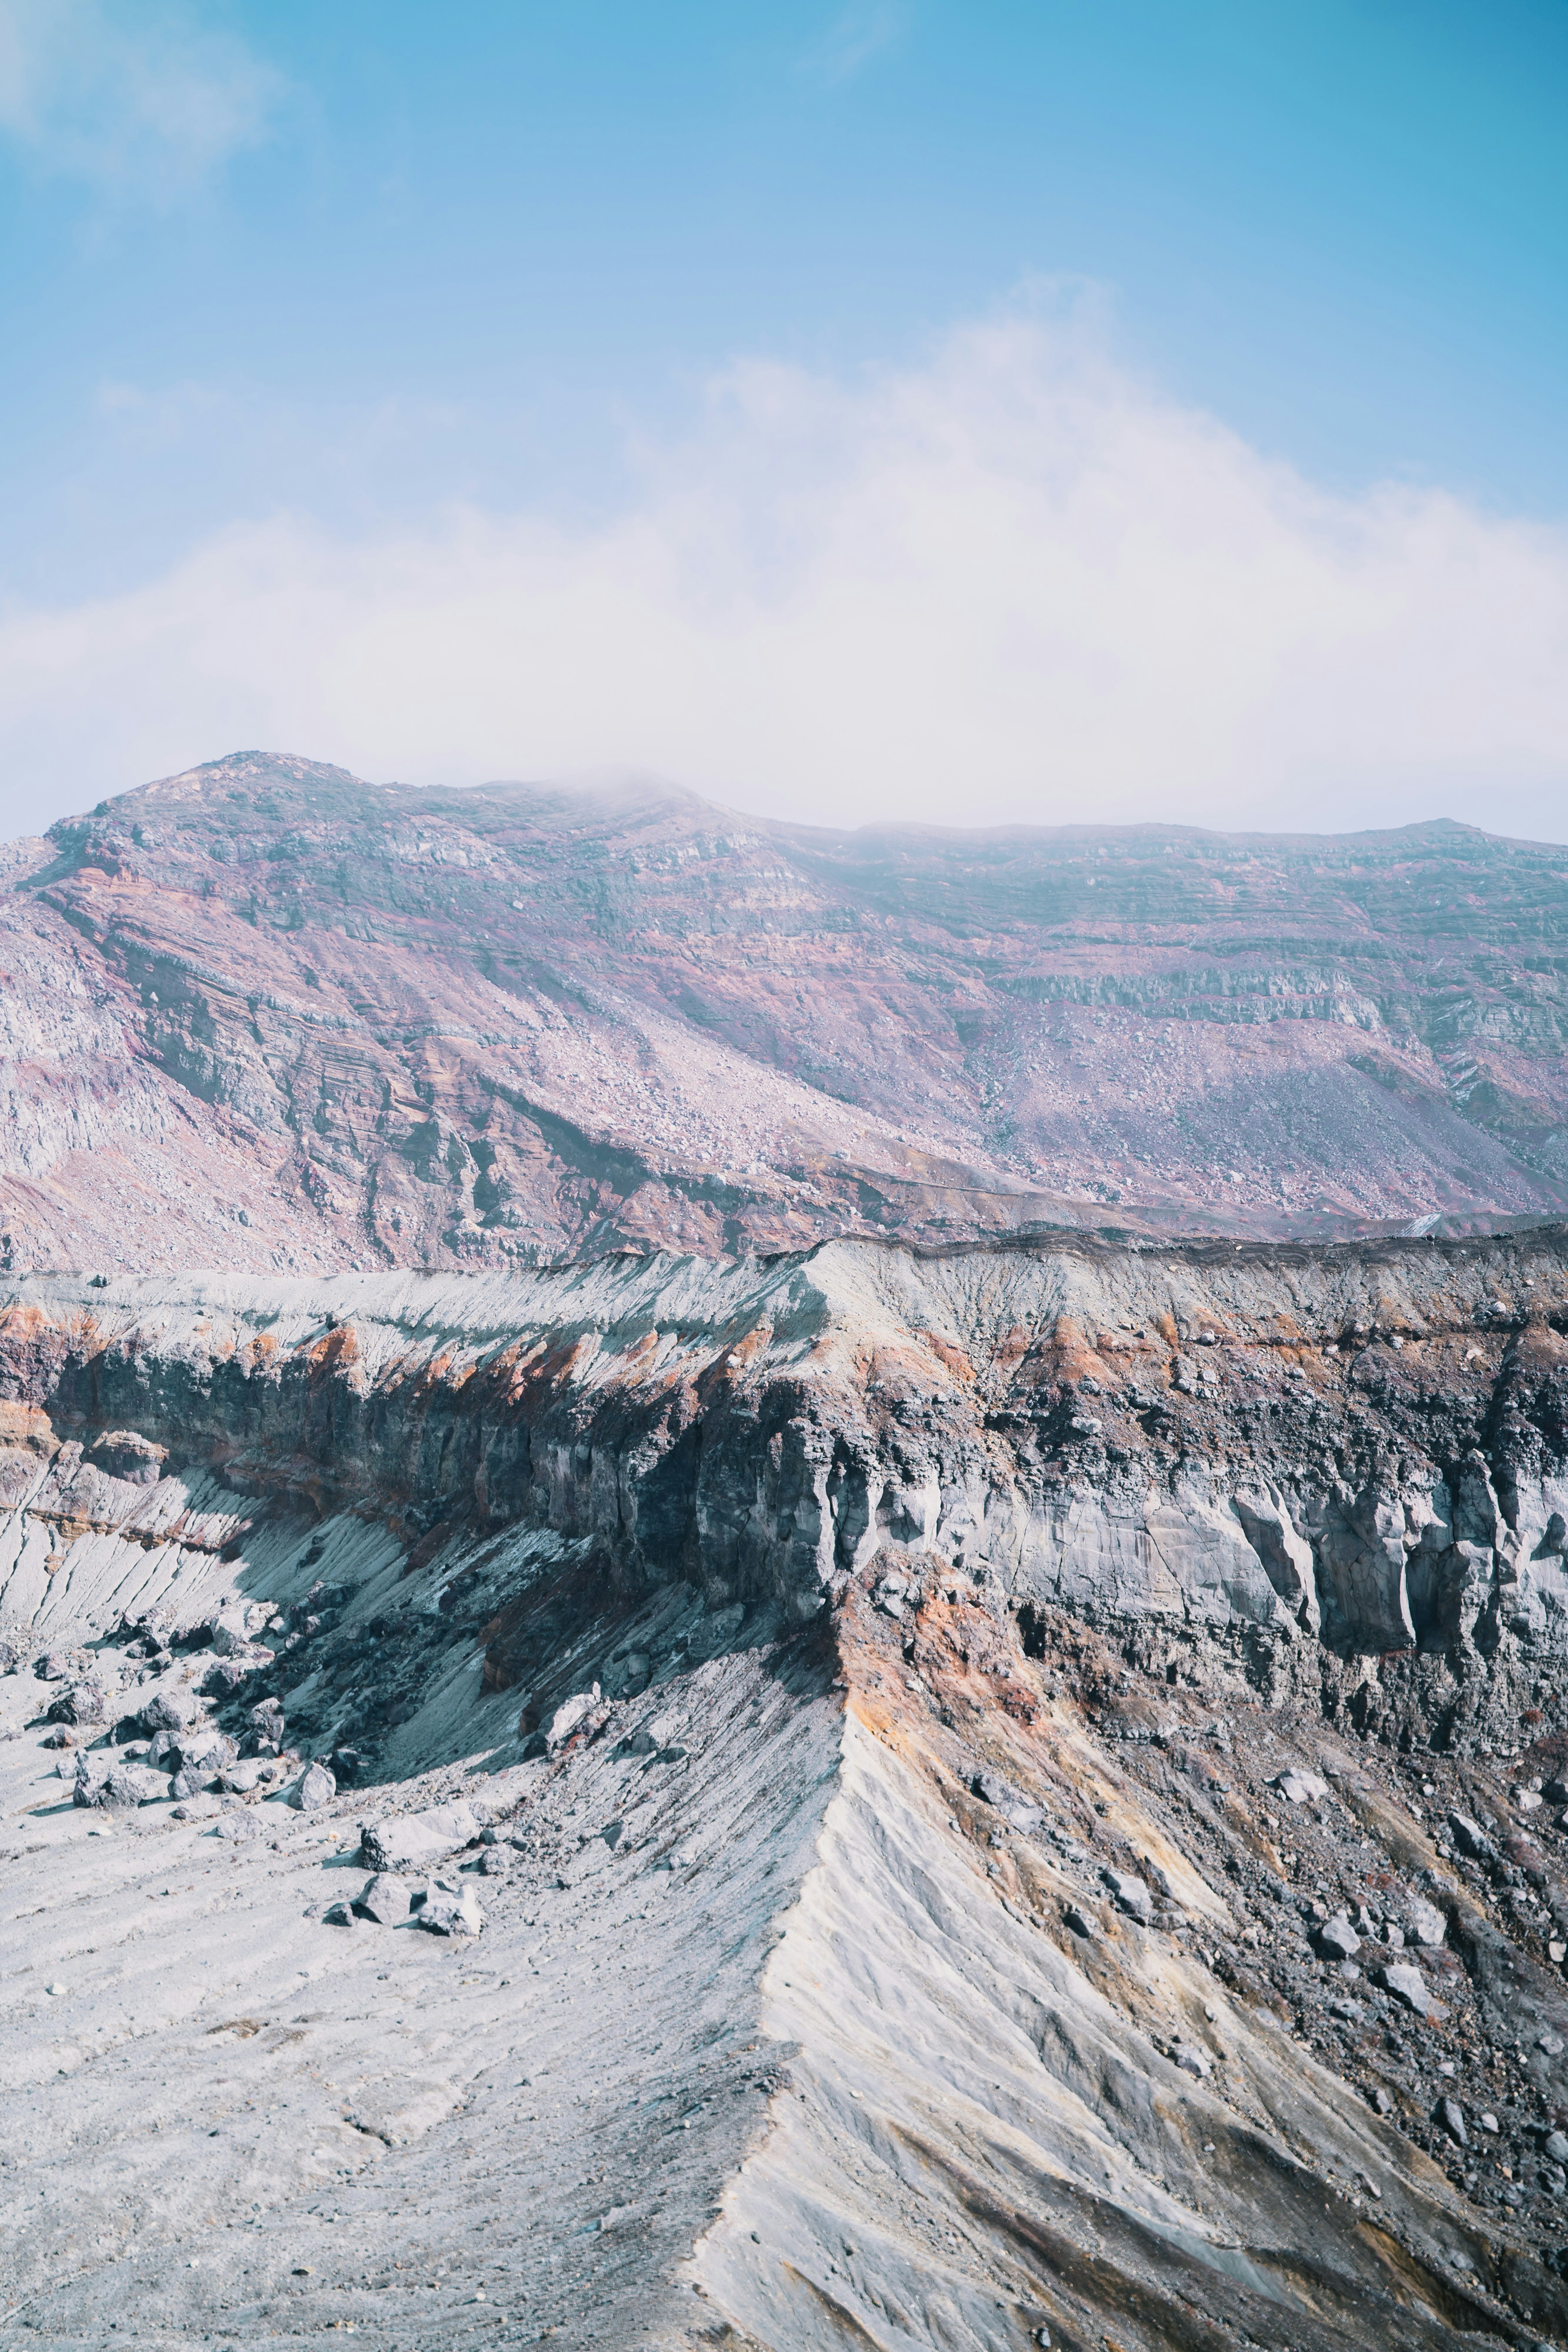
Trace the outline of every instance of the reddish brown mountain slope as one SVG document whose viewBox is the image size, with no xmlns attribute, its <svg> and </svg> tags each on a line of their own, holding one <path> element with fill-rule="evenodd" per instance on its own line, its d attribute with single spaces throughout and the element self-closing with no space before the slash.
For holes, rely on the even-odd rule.
<svg viewBox="0 0 1568 2352">
<path fill-rule="evenodd" d="M 1568 852 L 1440 824 L 1347 838 L 1228 837 L 1172 829 L 827 834 L 737 816 L 672 790 L 425 792 L 366 784 L 336 769 L 252 752 L 141 789 L 19 845 L 0 900 L 5 1018 L 0 1172 L 6 1264 L 301 1265 L 532 1263 L 613 1245 L 775 1249 L 865 1228 L 925 1239 L 1066 1222 L 1150 1229 L 1332 1234 L 1432 1219 L 1462 1227 L 1568 1208 Z"/>
</svg>

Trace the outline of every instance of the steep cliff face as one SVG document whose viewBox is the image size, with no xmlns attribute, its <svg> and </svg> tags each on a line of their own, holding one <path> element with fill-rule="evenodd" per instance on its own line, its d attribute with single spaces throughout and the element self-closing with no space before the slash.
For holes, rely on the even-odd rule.
<svg viewBox="0 0 1568 2352">
<path fill-rule="evenodd" d="M 612 1596 L 686 1580 L 715 1607 L 767 1601 L 803 1623 L 890 1544 L 937 1552 L 1023 1613 L 1052 1605 L 1116 1626 L 1173 1683 L 1217 1673 L 1269 1694 L 1320 1695 L 1331 1716 L 1438 1743 L 1504 1738 L 1520 1707 L 1561 1716 L 1568 1612 L 1568 1244 L 1560 1229 L 1484 1242 L 1405 1241 L 1318 1249 L 1210 1244 L 1130 1250 L 1097 1244 L 928 1255 L 848 1242 L 766 1263 L 618 1258 L 553 1273 L 483 1279 L 399 1274 L 260 1286 L 240 1278 L 32 1278 L 16 1287 L 0 1326 L 0 1388 L 24 1432 L 4 1471 L 37 1525 L 128 1525 L 139 1542 L 179 1541 L 195 1492 L 222 1493 L 241 1536 L 302 1508 L 357 1507 L 427 1549 L 521 1530 L 576 1551 Z M 524 1679 L 504 1618 L 491 1640 L 491 1678 Z"/>
<path fill-rule="evenodd" d="M 705 1252 L 798 1248 L 833 1233 L 872 1232 L 924 1241 L 1041 1226 L 1328 1234 L 1427 1220 L 1465 1230 L 1568 1206 L 1568 1011 L 1563 996 L 1568 877 L 1563 852 L 1440 824 L 1340 840 L 1209 836 L 1176 828 L 833 835 L 742 818 L 672 791 L 423 793 L 365 784 L 335 768 L 254 753 L 145 787 L 15 849 L 0 912 L 6 962 L 0 1246 L 11 1266 L 155 1267 L 217 1263 L 261 1271 L 534 1265 L 621 1244 Z"/>
<path fill-rule="evenodd" d="M 1531 2345 L 1568 2330 L 1568 1236 L 1484 1240 L 913 1251 L 850 1242 L 768 1262 L 619 1256 L 552 1273 L 15 1280 L 0 1306 L 0 1782 L 21 1838 L 0 1863 L 13 1907 L 0 2079 L 26 2100 L 0 2196 L 11 2249 L 8 2318 L 60 2343 L 274 2340 L 348 2320 L 409 2351 L 487 2311 L 502 2339 L 661 2346 L 1098 2347 Z M 466 1809 L 429 1876 L 480 1898 L 476 1947 L 355 1916 L 371 1857 L 455 1802 Z M 291 1807 L 314 1756 L 336 1779 Z"/>
</svg>

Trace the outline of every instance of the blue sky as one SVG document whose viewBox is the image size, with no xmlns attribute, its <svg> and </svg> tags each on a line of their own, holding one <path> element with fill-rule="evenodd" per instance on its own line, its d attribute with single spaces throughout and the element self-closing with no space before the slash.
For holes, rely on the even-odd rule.
<svg viewBox="0 0 1568 2352">
<path fill-rule="evenodd" d="M 1557 833 L 1568 725 L 1551 672 L 1563 651 L 1568 14 L 1561 5 L 1043 0 L 1035 6 L 874 0 L 850 6 L 418 5 L 394 0 L 158 6 L 153 0 L 0 0 L 0 201 L 7 359 L 0 382 L 0 818 L 16 825 L 232 744 L 224 727 L 316 728 L 288 747 L 419 777 L 654 767 L 748 805 L 943 814 L 941 758 L 911 784 L 897 678 L 977 624 L 951 582 L 994 573 L 970 522 L 991 507 L 1015 583 L 944 703 L 908 731 L 944 743 L 952 793 L 994 815 L 1053 814 L 1086 789 L 1103 813 L 1287 824 L 1316 806 L 1463 814 Z M 1216 677 L 1228 735 L 1163 715 L 1175 671 L 1194 658 L 1175 555 L 1186 544 L 1227 629 L 1270 579 L 1298 582 L 1245 675 Z M 1522 610 L 1524 648 L 1496 704 L 1421 718 L 1420 671 Z M 810 659 L 831 724 L 764 751 L 787 672 Z M 1124 516 L 1171 502 L 1156 545 L 1119 524 L 1113 558 L 1085 512 L 1109 470 Z M 1004 642 L 1011 732 L 977 730 L 983 780 L 964 780 L 965 693 L 994 709 Z M 424 562 L 436 665 L 423 703 L 401 703 Z M 291 579 L 329 639 L 292 699 L 278 683 L 307 658 L 281 623 Z M 589 571 L 599 667 L 551 634 Z M 1061 532 L 1081 582 L 1042 603 L 1032 554 Z M 1104 645 L 1061 637 L 1085 579 L 1106 593 Z M 1339 692 L 1356 724 L 1301 749 L 1300 710 Z M 542 610 L 581 713 L 528 667 Z M 1370 705 L 1371 610 L 1407 703 Z M 501 598 L 514 617 L 475 655 L 461 615 Z M 1102 741 L 1083 680 L 1102 666 L 1121 715 Z M 1313 671 L 1325 633 L 1363 635 L 1349 670 Z M 1203 477 L 1225 452 L 1216 510 L 1252 500 L 1205 538 Z M 829 656 L 849 610 L 869 633 L 858 667 Z M 1146 742 L 1126 730 L 1129 698 L 1152 710 Z M 1448 603 L 1433 614 L 1434 532 Z M 1131 607 L 1124 663 L 1111 589 Z"/>
</svg>

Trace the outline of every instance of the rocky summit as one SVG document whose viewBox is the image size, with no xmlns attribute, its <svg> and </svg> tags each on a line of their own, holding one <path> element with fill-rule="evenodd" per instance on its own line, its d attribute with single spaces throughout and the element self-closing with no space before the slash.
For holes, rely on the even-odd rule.
<svg viewBox="0 0 1568 2352">
<path fill-rule="evenodd" d="M 1171 827 L 826 832 L 740 816 L 670 789 L 427 791 L 367 784 L 333 767 L 250 752 L 129 793 L 10 849 L 0 893 L 5 1088 L 0 1101 L 0 1263 L 133 1270 L 204 1264 L 271 1271 L 538 1265 L 619 1245 L 720 1254 L 791 1249 L 846 1232 L 936 1240 L 1067 1226 L 1331 1238 L 1415 1224 L 1464 1232 L 1568 1211 L 1568 853 L 1443 823 L 1347 837 L 1225 836 Z"/>
<path fill-rule="evenodd" d="M 413 793 L 253 754 L 129 795 L 15 851 L 7 882 L 6 1268 L 0 1274 L 1 2344 L 246 2352 L 355 2333 L 386 2352 L 544 2344 L 627 2352 L 1531 2352 L 1568 2342 L 1568 1238 L 1563 1205 L 1562 855 L 1444 825 L 1342 842 L 1230 841 L 1183 832 L 833 835 L 737 819 L 669 792 Z"/>
</svg>

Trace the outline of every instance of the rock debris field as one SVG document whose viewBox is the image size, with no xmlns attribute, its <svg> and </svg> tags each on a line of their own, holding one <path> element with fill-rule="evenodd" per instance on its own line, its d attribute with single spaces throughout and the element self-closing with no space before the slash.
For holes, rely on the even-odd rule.
<svg viewBox="0 0 1568 2352">
<path fill-rule="evenodd" d="M 1562 1665 L 1563 1240 L 1562 1236 L 1279 1252 L 1081 1246 L 928 1256 L 858 1244 L 768 1262 L 622 1261 L 538 1276 L 25 1279 L 0 1304 L 0 1785 L 4 1790 L 0 2343 L 255 2348 L 355 2332 L 378 2346 L 1070 2347 L 1070 2352 L 1568 2343 L 1568 1742 Z"/>
</svg>

